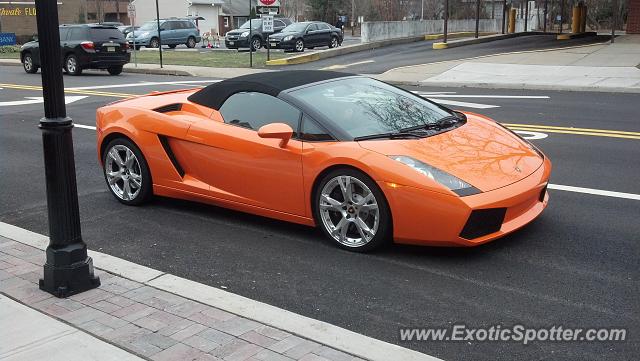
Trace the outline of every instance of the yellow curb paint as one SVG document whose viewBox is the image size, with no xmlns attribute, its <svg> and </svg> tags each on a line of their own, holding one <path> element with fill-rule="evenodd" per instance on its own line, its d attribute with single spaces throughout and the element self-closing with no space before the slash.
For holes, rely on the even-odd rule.
<svg viewBox="0 0 640 361">
<path fill-rule="evenodd" d="M 435 44 L 434 42 L 432 48 L 436 50 L 442 49 L 446 49 L 448 46 L 448 44 L 443 42 L 436 42 Z"/>
<path fill-rule="evenodd" d="M 300 64 L 320 60 L 320 55 L 317 53 L 312 53 L 314 54 L 300 55 L 286 58 L 270 60 L 266 62 L 266 65 L 287 65 Z"/>
</svg>

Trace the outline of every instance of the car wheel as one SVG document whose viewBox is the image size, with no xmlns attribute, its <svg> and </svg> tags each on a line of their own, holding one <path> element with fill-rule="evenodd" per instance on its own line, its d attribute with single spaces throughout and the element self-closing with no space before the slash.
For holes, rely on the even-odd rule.
<svg viewBox="0 0 640 361">
<path fill-rule="evenodd" d="M 295 43 L 295 51 L 298 52 L 303 52 L 305 47 L 304 45 L 304 41 L 301 39 L 297 39 Z"/>
<path fill-rule="evenodd" d="M 392 226 L 390 212 L 385 197 L 374 181 L 364 173 L 353 169 L 345 168 L 334 170 L 325 175 L 317 186 L 314 198 L 314 216 L 317 223 L 330 240 L 340 247 L 351 251 L 364 252 L 380 247 L 390 241 L 391 230 Z"/>
<path fill-rule="evenodd" d="M 170 47 L 168 48 L 174 49 L 178 46 L 176 44 L 172 44 L 167 46 Z"/>
<path fill-rule="evenodd" d="M 80 75 L 82 72 L 82 68 L 79 66 L 77 57 L 75 55 L 71 54 L 66 57 L 64 66 L 66 71 L 71 75 Z"/>
<path fill-rule="evenodd" d="M 159 39 L 154 37 L 150 40 L 149 45 L 150 48 L 159 48 L 160 44 Z"/>
<path fill-rule="evenodd" d="M 254 51 L 259 50 L 262 46 L 262 42 L 260 38 L 258 37 L 254 37 L 251 41 L 251 50 Z"/>
<path fill-rule="evenodd" d="M 110 67 L 107 69 L 110 75 L 117 75 L 121 74 L 123 70 L 123 66 L 112 66 L 114 67 Z"/>
<path fill-rule="evenodd" d="M 23 67 L 25 71 L 26 72 L 31 74 L 36 73 L 37 73 L 38 69 L 38 67 L 34 65 L 32 55 L 28 53 L 24 55 L 23 60 Z"/>
<path fill-rule="evenodd" d="M 152 193 L 152 183 L 149 169 L 146 160 L 137 146 L 127 139 L 123 138 L 118 138 L 113 140 L 107 145 L 103 158 L 104 175 L 109 189 L 116 199 L 122 203 L 128 205 L 138 205 L 143 203 L 151 197 Z"/>
<path fill-rule="evenodd" d="M 196 44 L 196 39 L 193 37 L 189 37 L 186 44 L 188 48 L 195 48 Z"/>
<path fill-rule="evenodd" d="M 329 48 L 335 48 L 339 45 L 338 42 L 338 38 L 334 36 L 333 36 L 329 44 Z"/>
</svg>

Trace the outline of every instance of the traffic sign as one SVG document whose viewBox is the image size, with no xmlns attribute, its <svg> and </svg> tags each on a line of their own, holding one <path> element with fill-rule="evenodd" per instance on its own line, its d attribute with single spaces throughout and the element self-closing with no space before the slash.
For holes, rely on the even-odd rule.
<svg viewBox="0 0 640 361">
<path fill-rule="evenodd" d="M 127 9 L 128 11 L 128 17 L 131 19 L 135 18 L 136 14 L 136 9 L 134 4 L 129 4 Z"/>
<path fill-rule="evenodd" d="M 273 15 L 261 15 L 262 21 L 262 31 L 265 33 L 273 33 L 274 31 L 274 26 Z"/>
<path fill-rule="evenodd" d="M 279 7 L 280 5 L 280 0 L 259 0 L 260 5 L 272 7 Z"/>
</svg>

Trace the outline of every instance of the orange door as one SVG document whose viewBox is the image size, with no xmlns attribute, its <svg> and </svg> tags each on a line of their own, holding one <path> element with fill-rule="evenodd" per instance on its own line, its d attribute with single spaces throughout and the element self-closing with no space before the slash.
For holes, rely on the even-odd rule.
<svg viewBox="0 0 640 361">
<path fill-rule="evenodd" d="M 184 148 L 190 155 L 190 169 L 194 177 L 209 184 L 212 196 L 296 215 L 305 215 L 303 183 L 302 176 L 302 142 L 291 139 L 284 148 L 279 147 L 280 139 L 261 139 L 255 130 L 209 120 L 205 120 L 193 124 L 189 130 Z"/>
</svg>

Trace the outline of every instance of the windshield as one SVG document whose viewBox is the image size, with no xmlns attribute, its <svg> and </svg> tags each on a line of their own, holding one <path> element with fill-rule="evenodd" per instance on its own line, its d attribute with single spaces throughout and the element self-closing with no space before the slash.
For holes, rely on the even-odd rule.
<svg viewBox="0 0 640 361">
<path fill-rule="evenodd" d="M 366 78 L 342 78 L 344 79 L 324 83 L 293 91 L 292 95 L 324 115 L 330 122 L 353 138 L 378 134 L 398 132 L 408 128 L 431 124 L 454 114 L 422 98 L 374 79 Z"/>
<path fill-rule="evenodd" d="M 261 27 L 262 25 L 262 20 L 260 19 L 252 19 L 251 21 L 252 25 L 252 29 L 257 29 Z M 248 29 L 249 27 L 249 21 L 247 21 L 239 27 L 241 28 L 239 29 Z"/>
<path fill-rule="evenodd" d="M 122 32 L 115 28 L 90 28 L 90 38 L 94 41 L 101 42 L 109 40 L 124 40 L 124 36 Z"/>
<path fill-rule="evenodd" d="M 157 30 L 157 25 L 156 21 L 151 21 L 144 23 L 138 30 L 142 31 L 146 31 Z M 162 22 L 161 23 L 162 25 Z"/>
<path fill-rule="evenodd" d="M 302 32 L 306 28 L 308 24 L 304 23 L 295 23 L 285 27 L 281 32 L 286 33 L 291 33 Z"/>
</svg>

